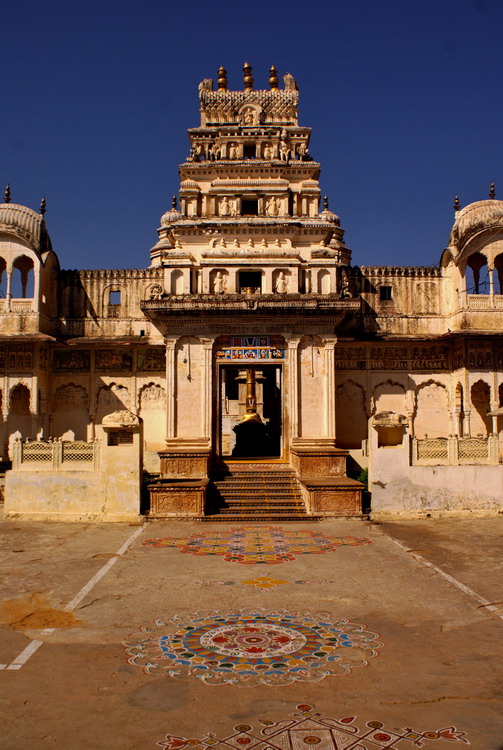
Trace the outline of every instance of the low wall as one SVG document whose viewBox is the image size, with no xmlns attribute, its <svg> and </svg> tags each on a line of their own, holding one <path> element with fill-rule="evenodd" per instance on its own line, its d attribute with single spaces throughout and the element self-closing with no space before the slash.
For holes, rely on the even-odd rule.
<svg viewBox="0 0 503 750">
<path fill-rule="evenodd" d="M 405 433 L 402 445 L 377 447 L 374 441 L 370 459 L 369 488 L 372 494 L 371 519 L 376 520 L 393 517 L 464 516 L 491 516 L 503 514 L 503 465 L 498 465 L 410 466 L 409 436 Z"/>
<path fill-rule="evenodd" d="M 53 456 L 52 460 L 37 461 L 29 460 L 23 463 L 21 449 L 14 470 L 5 473 L 5 518 L 10 519 L 45 521 L 93 521 L 134 522 L 139 520 L 141 480 L 139 432 L 131 432 L 131 439 L 125 442 L 111 441 L 106 445 L 93 444 L 93 451 L 100 453 L 84 466 L 77 466 L 74 462 L 60 463 L 53 458 L 62 450 L 59 444 L 29 443 L 24 455 L 48 452 Z M 93 467 L 99 465 L 99 470 Z"/>
</svg>

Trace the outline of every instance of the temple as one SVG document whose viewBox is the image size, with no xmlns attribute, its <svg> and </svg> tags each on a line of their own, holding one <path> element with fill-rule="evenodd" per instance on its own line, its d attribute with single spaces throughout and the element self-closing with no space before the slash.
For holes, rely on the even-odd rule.
<svg viewBox="0 0 503 750">
<path fill-rule="evenodd" d="M 47 232 L 44 200 L 38 212 L 12 201 L 9 186 L 0 209 L 0 301 L 1 435 L 5 478 L 5 509 L 8 519 L 133 521 L 141 515 L 221 521 L 372 517 L 497 514 L 502 512 L 503 318 L 503 206 L 492 184 L 488 198 L 461 208 L 456 196 L 453 230 L 436 267 L 355 266 L 340 221 L 319 189 L 320 165 L 309 151 L 310 128 L 298 124 L 299 91 L 292 75 L 284 75 L 282 88 L 274 65 L 270 68 L 268 90 L 255 90 L 251 66 L 244 64 L 243 91 L 229 91 L 225 68 L 219 68 L 217 84 L 207 78 L 199 85 L 200 125 L 189 130 L 189 154 L 179 168 L 180 189 L 160 221 L 148 268 L 62 271 Z"/>
</svg>

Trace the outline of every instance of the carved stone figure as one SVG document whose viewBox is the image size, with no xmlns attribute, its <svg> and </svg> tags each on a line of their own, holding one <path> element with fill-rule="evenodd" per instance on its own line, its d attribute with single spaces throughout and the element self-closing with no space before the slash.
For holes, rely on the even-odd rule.
<svg viewBox="0 0 503 750">
<path fill-rule="evenodd" d="M 161 299 L 161 298 L 163 291 L 162 287 L 159 285 L 153 285 L 150 289 L 149 295 L 149 299 L 152 300 L 157 300 Z"/>
<path fill-rule="evenodd" d="M 344 270 L 341 277 L 341 298 L 351 298 L 352 296 L 349 285 L 347 274 Z"/>
<path fill-rule="evenodd" d="M 214 279 L 213 290 L 215 294 L 221 294 L 225 293 L 226 280 L 222 273 L 219 270 L 216 274 Z"/>
<path fill-rule="evenodd" d="M 271 217 L 275 217 L 279 215 L 280 204 L 276 196 L 272 196 L 266 203 L 266 215 Z"/>
<path fill-rule="evenodd" d="M 265 144 L 263 151 L 263 158 L 268 160 L 273 158 L 273 156 L 274 152 L 272 147 L 271 144 Z"/>
<path fill-rule="evenodd" d="M 275 289 L 276 293 L 280 294 L 284 294 L 288 292 L 288 280 L 285 276 L 284 272 L 282 270 L 278 275 L 276 282 Z"/>
<path fill-rule="evenodd" d="M 238 157 L 238 149 L 236 144 L 234 143 L 230 143 L 228 149 L 228 158 L 231 159 L 237 159 Z"/>
<path fill-rule="evenodd" d="M 228 198 L 227 196 L 224 196 L 220 202 L 219 207 L 219 215 L 223 217 L 226 217 L 231 215 L 232 208 Z"/>
<path fill-rule="evenodd" d="M 279 158 L 284 161 L 289 161 L 291 152 L 289 147 L 287 143 L 285 141 L 281 141 L 280 143 L 279 150 Z"/>
</svg>

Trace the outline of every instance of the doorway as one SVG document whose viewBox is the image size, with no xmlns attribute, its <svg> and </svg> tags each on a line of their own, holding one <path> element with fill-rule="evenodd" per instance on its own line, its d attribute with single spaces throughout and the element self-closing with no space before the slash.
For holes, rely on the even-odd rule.
<svg viewBox="0 0 503 750">
<path fill-rule="evenodd" d="M 219 434 L 219 451 L 222 458 L 260 459 L 265 458 L 281 458 L 282 452 L 282 365 L 257 365 L 243 361 L 242 365 L 224 365 L 220 367 L 219 389 L 220 399 Z M 246 417 L 247 407 L 247 372 L 253 369 L 256 397 L 256 411 L 258 418 L 247 421 Z"/>
</svg>

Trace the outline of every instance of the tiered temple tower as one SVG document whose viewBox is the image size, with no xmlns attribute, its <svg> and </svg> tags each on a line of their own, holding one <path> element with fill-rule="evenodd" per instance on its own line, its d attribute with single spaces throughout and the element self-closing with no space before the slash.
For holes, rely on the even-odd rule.
<svg viewBox="0 0 503 750">
<path fill-rule="evenodd" d="M 189 130 L 190 154 L 180 168 L 180 209 L 174 197 L 172 208 L 162 218 L 158 241 L 151 251 L 151 265 L 164 267 L 165 281 L 142 305 L 143 311 L 172 344 L 173 356 L 168 355 L 168 391 L 173 400 L 168 409 L 168 449 L 163 455 L 163 475 L 171 480 L 196 479 L 222 464 L 228 467 L 234 459 L 281 461 L 294 467 L 302 481 L 310 507 L 319 512 L 360 511 L 358 494 L 345 477 L 345 456 L 335 446 L 335 408 L 334 351 L 337 330 L 351 325 L 361 303 L 350 295 L 346 273 L 339 274 L 339 267 L 349 265 L 350 257 L 338 216 L 329 210 L 326 197 L 320 212 L 319 164 L 309 154 L 310 128 L 298 125 L 298 88 L 291 74 L 284 75 L 284 88 L 280 90 L 276 68 L 270 67 L 269 90 L 254 90 L 251 66 L 244 64 L 244 91 L 229 91 L 226 70 L 219 68 L 217 90 L 209 79 L 199 85 L 201 126 Z M 314 508 L 316 493 L 308 491 L 308 478 L 324 478 L 323 507 Z M 326 482 L 334 484 L 334 476 L 345 479 L 330 491 Z M 256 404 L 250 408 L 250 377 Z M 190 381 L 183 370 L 191 362 Z"/>
</svg>

